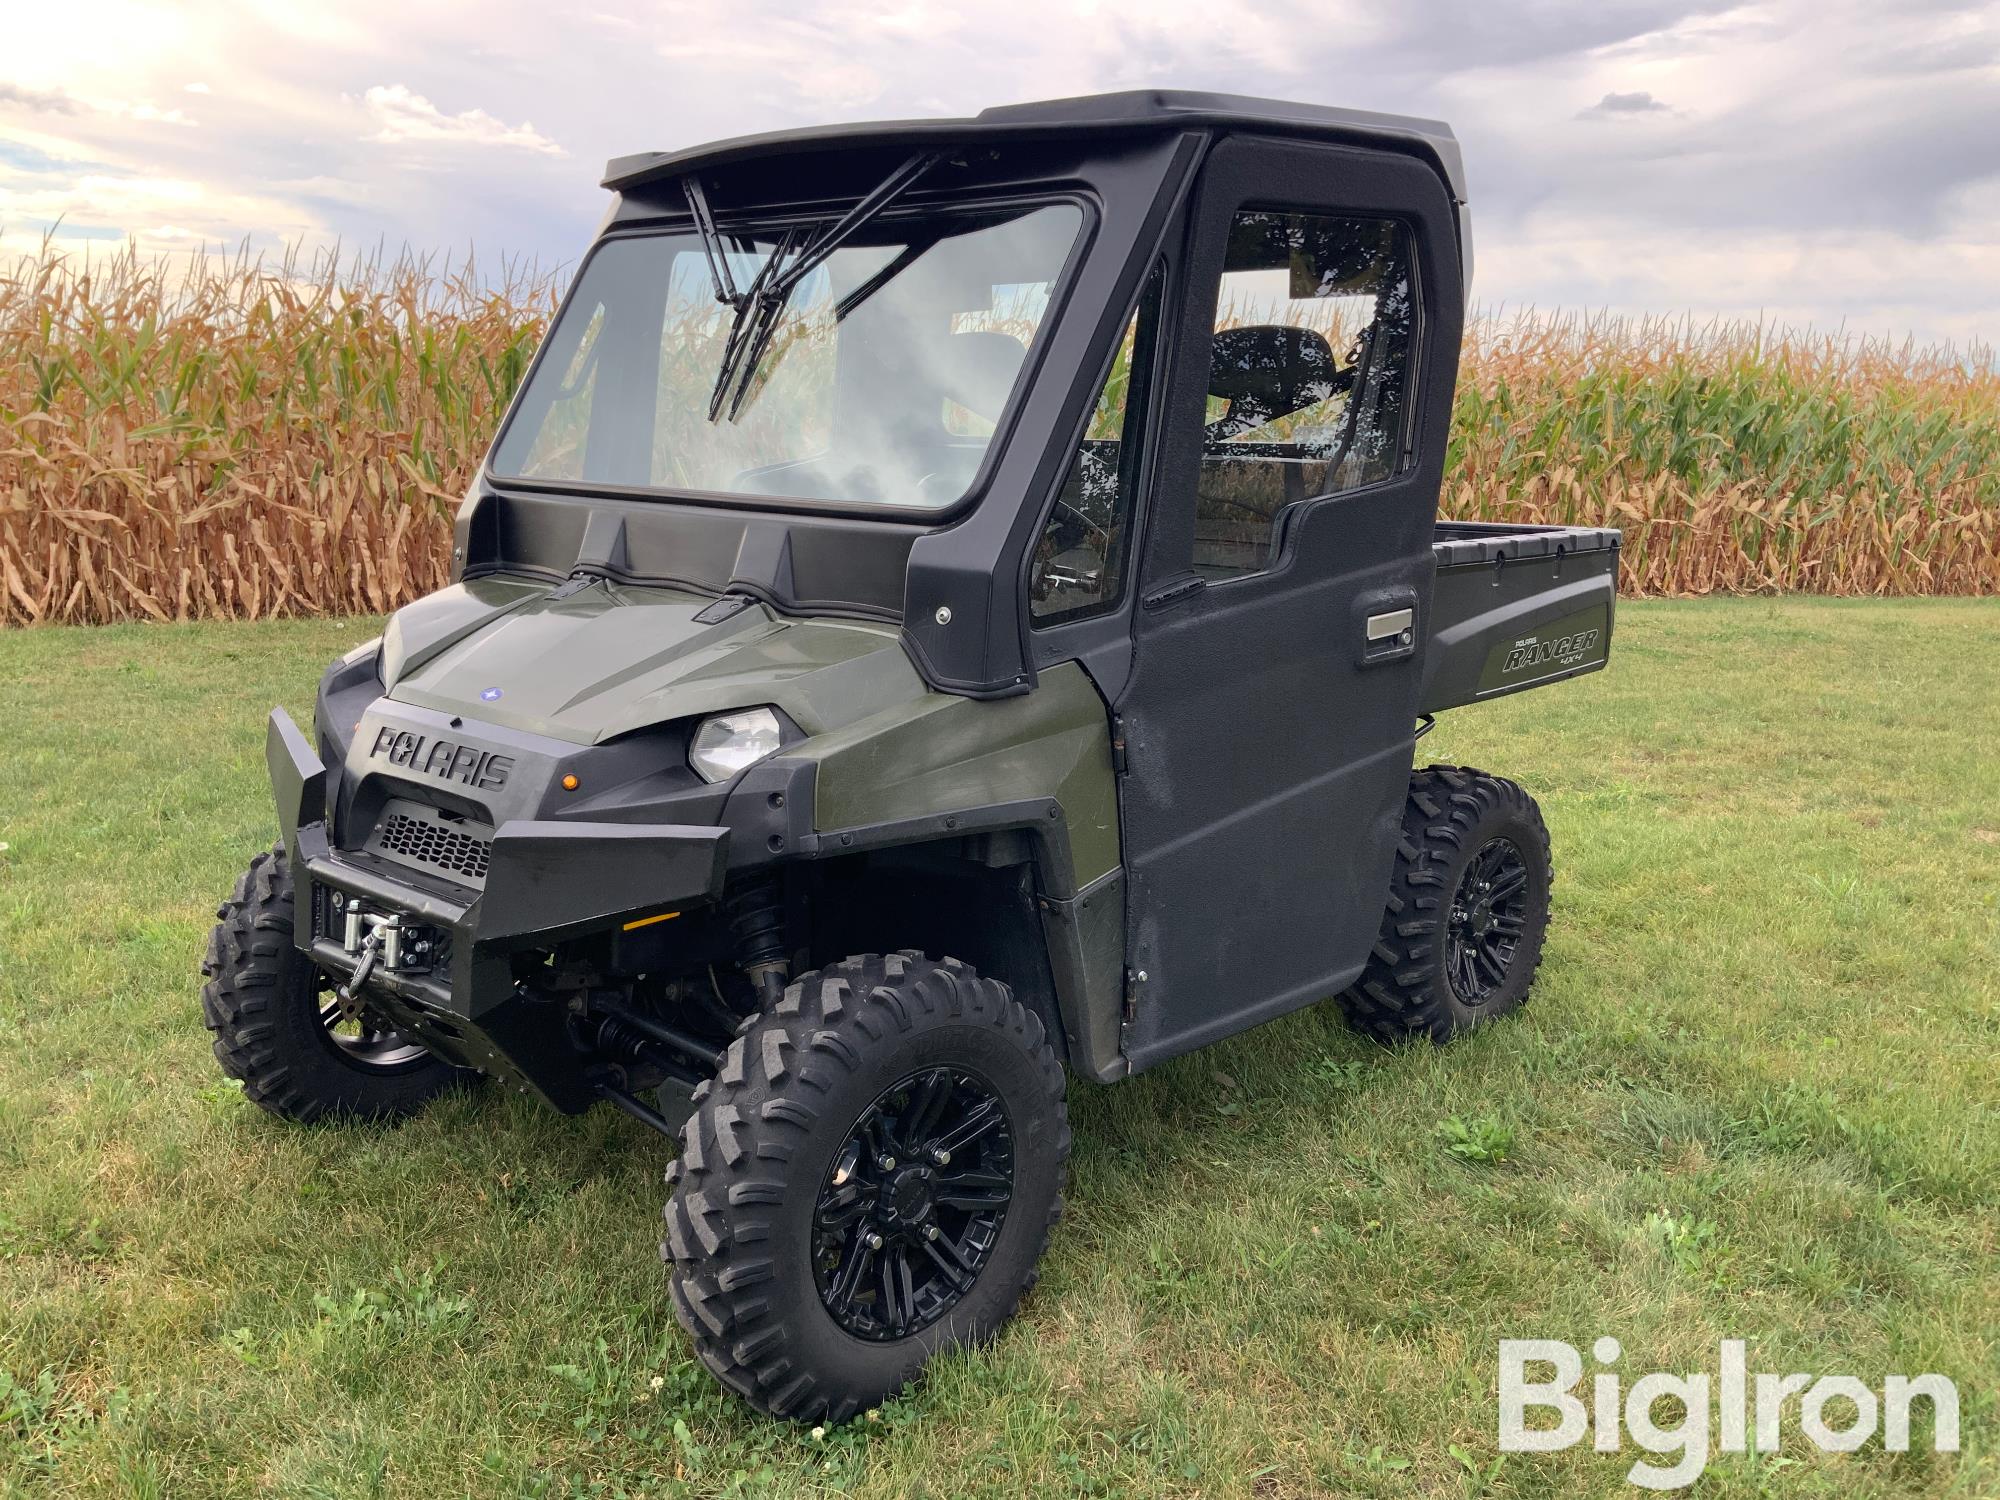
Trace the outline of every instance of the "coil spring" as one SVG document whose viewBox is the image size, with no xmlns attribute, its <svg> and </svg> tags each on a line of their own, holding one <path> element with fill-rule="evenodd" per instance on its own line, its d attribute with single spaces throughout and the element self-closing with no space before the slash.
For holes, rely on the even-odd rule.
<svg viewBox="0 0 2000 1500">
<path fill-rule="evenodd" d="M 772 1005 L 781 997 L 789 972 L 784 939 L 785 912 L 782 887 L 776 875 L 768 875 L 748 881 L 724 898 L 724 911 L 735 947 L 738 964 L 751 981 L 761 1005 Z"/>
</svg>

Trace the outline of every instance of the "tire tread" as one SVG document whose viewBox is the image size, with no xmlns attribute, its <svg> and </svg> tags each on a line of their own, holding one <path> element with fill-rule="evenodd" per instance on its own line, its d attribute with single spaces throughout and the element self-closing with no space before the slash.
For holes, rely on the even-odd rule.
<svg viewBox="0 0 2000 1500">
<path fill-rule="evenodd" d="M 1010 1033 L 1033 1059 L 1056 1119 L 1056 1193 L 1032 1251 L 1037 1265 L 1062 1212 L 1062 1189 L 1071 1142 L 1064 1101 L 1064 1076 L 1040 1020 L 1000 981 L 981 977 L 956 959 L 932 960 L 908 950 L 885 955 L 855 955 L 795 980 L 776 1004 L 743 1029 L 682 1130 L 682 1155 L 669 1171 L 662 1256 L 671 1270 L 672 1303 L 701 1360 L 725 1384 L 766 1415 L 801 1421 L 844 1421 L 880 1395 L 832 1390 L 791 1360 L 792 1335 L 767 1298 L 750 1293 L 779 1274 L 761 1245 L 770 1228 L 759 1212 L 774 1209 L 787 1190 L 782 1166 L 800 1153 L 820 1124 L 812 1099 L 828 1092 L 831 1081 L 820 1069 L 859 1073 L 866 1067 L 865 1047 L 911 1030 L 921 1018 L 943 1015 Z M 1036 1279 L 1032 1268 L 998 1319 L 1010 1318 Z"/>
<path fill-rule="evenodd" d="M 1360 979 L 1339 998 L 1350 1025 L 1387 1043 L 1422 1035 L 1442 1043 L 1469 1025 L 1447 992 L 1440 953 L 1445 907 L 1451 896 L 1450 880 L 1475 832 L 1505 819 L 1529 830 L 1528 861 L 1540 861 L 1541 891 L 1552 890 L 1553 874 L 1547 829 L 1535 799 L 1516 782 L 1468 767 L 1433 764 L 1413 774 L 1381 929 Z M 1541 960 L 1547 916 L 1546 903 L 1531 924 L 1521 997 L 1491 1014 L 1496 1015 L 1524 1001 Z"/>
</svg>

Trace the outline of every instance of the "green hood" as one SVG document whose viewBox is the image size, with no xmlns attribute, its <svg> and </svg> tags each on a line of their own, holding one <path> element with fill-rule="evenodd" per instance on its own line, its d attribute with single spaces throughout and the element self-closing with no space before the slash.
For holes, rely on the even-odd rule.
<svg viewBox="0 0 2000 1500">
<path fill-rule="evenodd" d="M 694 618 L 718 602 L 711 596 L 598 582 L 556 601 L 547 585 L 490 577 L 448 588 L 398 611 L 385 631 L 381 666 L 390 699 L 582 744 L 596 743 L 665 721 L 765 704 L 778 706 L 812 736 L 926 693 L 891 627 L 862 622 L 788 619 L 755 602 L 715 624 Z"/>
</svg>

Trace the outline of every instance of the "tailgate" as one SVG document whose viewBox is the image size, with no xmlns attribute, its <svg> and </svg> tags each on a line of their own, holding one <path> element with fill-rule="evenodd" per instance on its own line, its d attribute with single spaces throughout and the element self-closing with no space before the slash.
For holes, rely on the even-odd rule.
<svg viewBox="0 0 2000 1500">
<path fill-rule="evenodd" d="M 1503 523 L 1439 522 L 1435 532 L 1436 571 L 1421 698 L 1422 712 L 1431 713 L 1592 672 L 1606 665 L 1613 622 L 1620 532 L 1611 528 L 1511 525 Z"/>
</svg>

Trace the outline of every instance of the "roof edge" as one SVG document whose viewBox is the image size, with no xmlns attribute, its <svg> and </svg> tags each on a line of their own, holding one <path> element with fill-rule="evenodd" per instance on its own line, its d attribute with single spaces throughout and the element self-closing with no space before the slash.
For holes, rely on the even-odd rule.
<svg viewBox="0 0 2000 1500">
<path fill-rule="evenodd" d="M 1312 104 L 1187 90 L 1136 90 L 989 107 L 975 116 L 851 123 L 780 130 L 726 139 L 672 152 L 647 152 L 613 158 L 607 164 L 601 185 L 618 192 L 691 170 L 784 153 L 842 149 L 860 144 L 907 145 L 914 149 L 980 141 L 1048 139 L 1084 133 L 1118 134 L 1181 129 L 1239 129 L 1413 149 L 1434 161 L 1458 203 L 1467 200 L 1462 154 L 1452 128 L 1443 121 Z"/>
</svg>

